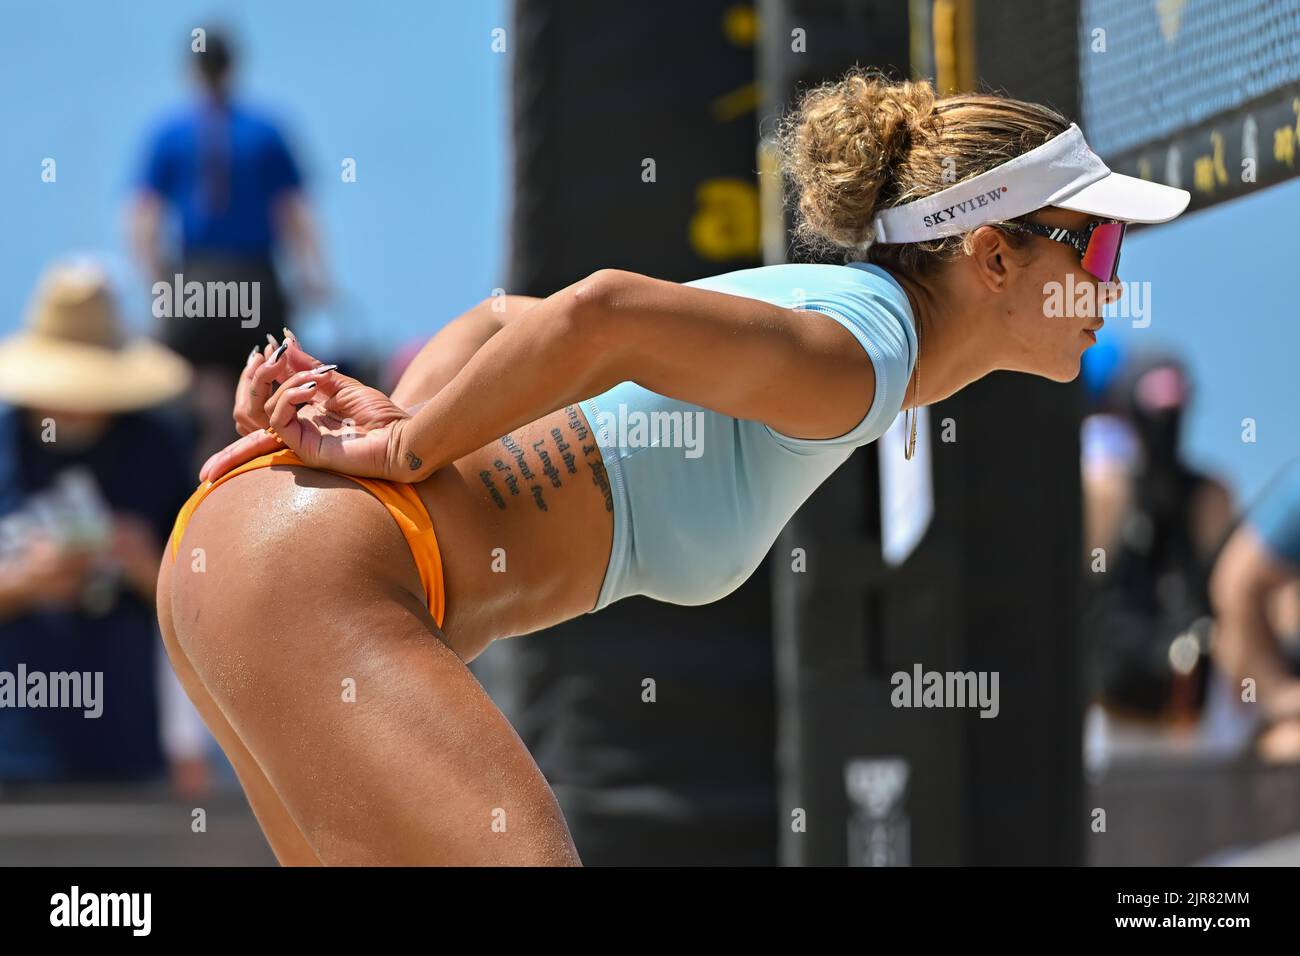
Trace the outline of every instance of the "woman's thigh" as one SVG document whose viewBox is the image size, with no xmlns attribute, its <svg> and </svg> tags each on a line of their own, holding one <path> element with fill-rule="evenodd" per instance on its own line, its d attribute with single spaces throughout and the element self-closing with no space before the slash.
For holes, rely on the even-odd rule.
<svg viewBox="0 0 1300 956">
<path fill-rule="evenodd" d="M 458 656 L 444 643 L 425 608 L 406 544 L 381 505 L 354 484 L 319 473 L 279 470 L 244 475 L 216 491 L 196 514 L 184 545 L 211 544 L 206 580 L 177 592 L 173 601 L 180 646 L 322 862 L 329 864 L 567 865 L 579 862 L 554 794 L 517 735 Z"/>
</svg>

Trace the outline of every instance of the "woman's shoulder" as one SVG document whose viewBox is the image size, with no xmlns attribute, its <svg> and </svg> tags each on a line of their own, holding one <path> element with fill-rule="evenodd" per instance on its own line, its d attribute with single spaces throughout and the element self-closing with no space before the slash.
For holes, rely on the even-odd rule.
<svg viewBox="0 0 1300 956">
<path fill-rule="evenodd" d="M 906 295 L 899 283 L 882 267 L 862 262 L 852 262 L 845 264 L 808 263 L 782 263 L 735 271 L 686 282 L 690 286 L 747 295 L 771 301 L 790 297 L 801 291 L 806 297 L 838 291 L 872 294 L 907 307 Z"/>
<path fill-rule="evenodd" d="M 910 368 L 915 359 L 918 347 L 915 320 L 907 294 L 897 280 L 884 268 L 868 263 L 855 262 L 842 265 L 813 263 L 778 264 L 728 273 L 688 283 L 693 286 L 757 299 L 798 311 L 815 311 L 827 314 L 846 327 L 860 342 L 877 363 L 888 361 Z M 899 377 L 905 378 L 911 373 L 899 371 Z"/>
</svg>

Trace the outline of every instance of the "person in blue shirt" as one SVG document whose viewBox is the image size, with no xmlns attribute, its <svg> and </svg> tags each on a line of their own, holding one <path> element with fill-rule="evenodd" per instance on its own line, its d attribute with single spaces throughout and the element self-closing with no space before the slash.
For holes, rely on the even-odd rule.
<svg viewBox="0 0 1300 956">
<path fill-rule="evenodd" d="M 389 397 L 317 362 L 293 341 L 251 357 L 236 394 L 236 419 L 246 435 L 205 464 L 202 485 L 180 515 L 159 583 L 160 621 L 178 673 L 234 764 L 277 857 L 288 863 L 573 864 L 579 860 L 553 794 L 520 741 L 464 665 L 496 639 L 530 633 L 637 594 L 689 606 L 713 601 L 735 589 L 761 562 L 789 517 L 858 447 L 878 439 L 903 413 L 942 399 L 1000 368 L 1071 381 L 1102 323 L 1101 307 L 1119 296 L 1119 253 L 1127 221 L 1165 222 L 1187 207 L 1188 192 L 1111 173 L 1068 121 L 1049 108 L 991 95 L 936 96 L 929 83 L 895 83 L 860 71 L 809 92 L 784 126 L 785 171 L 797 188 L 801 235 L 843 251 L 845 264 L 780 264 L 681 283 L 604 269 L 542 300 L 510 297 L 485 302 L 435 335 Z M 193 549 L 226 555 L 222 579 L 186 571 Z M 916 414 L 903 416 L 903 455 L 913 459 Z M 628 687 L 631 708 L 648 690 Z"/>
<path fill-rule="evenodd" d="M 168 769 L 160 733 L 159 649 L 153 601 L 157 564 L 173 513 L 188 493 L 189 439 L 176 423 L 146 410 L 178 394 L 190 381 L 184 361 L 150 342 L 125 340 L 103 272 L 87 264 L 59 264 L 43 277 L 25 331 L 0 342 L 0 787 L 96 781 L 151 781 Z M 83 697 L 78 707 L 38 696 L 38 687 L 56 685 L 56 675 L 77 675 Z M 202 786 L 204 755 L 176 755 L 175 777 Z"/>
<path fill-rule="evenodd" d="M 328 283 L 317 230 L 303 186 L 301 169 L 276 121 L 234 96 L 235 49 L 230 39 L 218 30 L 207 30 L 203 49 L 189 52 L 198 91 L 194 100 L 159 123 L 150 135 L 129 217 L 133 248 L 152 285 L 154 316 L 161 321 L 163 341 L 193 365 L 199 377 L 195 395 L 228 394 L 247 356 L 250 342 L 269 332 L 278 335 L 292 314 L 280 266 L 287 252 L 296 270 L 294 287 L 308 299 L 325 296 Z M 229 440 L 229 422 L 224 408 L 207 403 L 199 408 L 204 430 L 202 444 L 210 450 Z M 205 292 L 201 299 L 189 297 L 194 283 Z M 173 219 L 176 230 L 164 228 Z"/>
<path fill-rule="evenodd" d="M 1300 760 L 1300 608 L 1300 457 L 1283 466 L 1251 505 L 1237 529 L 1229 539 L 1212 573 L 1211 588 L 1217 624 L 1212 650 L 1216 665 L 1230 679 L 1233 696 L 1252 708 L 1259 725 L 1258 752 L 1267 760 L 1282 762 Z"/>
</svg>

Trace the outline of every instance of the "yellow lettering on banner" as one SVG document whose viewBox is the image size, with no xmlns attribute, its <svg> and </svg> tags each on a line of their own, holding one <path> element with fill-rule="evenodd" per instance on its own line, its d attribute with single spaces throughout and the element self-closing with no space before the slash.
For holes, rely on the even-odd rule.
<svg viewBox="0 0 1300 956">
<path fill-rule="evenodd" d="M 758 257 L 760 250 L 760 239 L 758 191 L 754 184 L 740 179 L 716 178 L 702 182 L 696 189 L 696 209 L 689 226 L 691 248 L 702 258 L 717 261 Z"/>
<path fill-rule="evenodd" d="M 715 99 L 710 107 L 715 119 L 721 122 L 728 122 L 746 114 L 754 112 L 759 101 L 759 93 L 757 84 L 751 83 L 729 92 Z"/>
<path fill-rule="evenodd" d="M 1273 157 L 1279 162 L 1283 163 L 1289 167 L 1294 165 L 1295 147 L 1295 139 L 1290 127 L 1282 127 L 1274 131 Z"/>
<path fill-rule="evenodd" d="M 1227 185 L 1228 179 L 1224 159 L 1224 139 L 1218 131 L 1212 131 L 1210 135 L 1212 150 L 1212 154 L 1199 157 L 1194 161 L 1194 183 L 1197 190 L 1212 194 L 1216 185 Z"/>
<path fill-rule="evenodd" d="M 724 11 L 723 19 L 723 31 L 728 40 L 734 45 L 742 47 L 749 47 L 754 45 L 758 30 L 758 22 L 755 10 L 751 7 L 735 4 Z"/>
<path fill-rule="evenodd" d="M 1194 188 L 1200 192 L 1213 193 L 1214 182 L 1211 156 L 1196 157 L 1193 166 L 1193 176 Z"/>
<path fill-rule="evenodd" d="M 1274 130 L 1273 139 L 1273 155 L 1276 160 L 1290 167 L 1294 165 L 1297 145 L 1300 145 L 1300 97 L 1295 97 L 1292 102 L 1292 109 L 1296 116 L 1296 121 L 1293 127 L 1281 127 Z"/>
</svg>

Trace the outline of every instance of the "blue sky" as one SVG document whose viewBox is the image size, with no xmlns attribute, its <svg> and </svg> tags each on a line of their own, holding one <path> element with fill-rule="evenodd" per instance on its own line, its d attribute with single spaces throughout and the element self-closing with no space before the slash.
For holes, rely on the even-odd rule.
<svg viewBox="0 0 1300 956">
<path fill-rule="evenodd" d="M 503 279 L 505 245 L 508 57 L 491 51 L 492 28 L 509 25 L 507 0 L 346 4 L 291 0 L 268 2 L 140 0 L 119 3 L 43 0 L 6 6 L 0 40 L 0 125 L 5 142 L 0 165 L 0 335 L 17 326 L 35 279 L 46 262 L 62 254 L 88 252 L 114 257 L 127 267 L 121 212 L 139 165 L 144 135 L 163 112 L 183 102 L 190 90 L 183 57 L 191 28 L 213 22 L 229 24 L 242 41 L 242 91 L 282 119 L 309 178 L 335 280 L 345 293 L 344 306 L 324 318 L 342 319 L 349 335 L 374 337 L 384 346 L 424 334 L 489 294 Z M 120 280 L 138 295 L 135 314 L 147 317 L 147 290 L 123 270 Z M 343 184 L 339 174 L 342 157 L 357 159 L 357 183 Z M 48 156 L 57 161 L 57 183 L 41 183 L 41 161 Z"/>
<path fill-rule="evenodd" d="M 508 196 L 508 57 L 491 51 L 491 30 L 508 24 L 508 0 L 349 4 L 286 0 L 271 2 L 144 0 L 110 4 L 80 0 L 44 0 L 7 6 L 0 44 L 0 127 L 0 335 L 15 329 L 42 265 L 59 255 L 89 251 L 116 258 L 140 320 L 147 316 L 147 292 L 127 271 L 121 213 L 139 162 L 144 131 L 188 93 L 181 51 L 191 27 L 216 20 L 234 26 L 243 40 L 243 91 L 284 119 L 308 173 L 333 273 L 348 303 L 333 313 L 349 336 L 372 339 L 382 349 L 429 333 L 503 282 Z M 1102 335 L 1129 350 L 1174 347 L 1185 355 L 1197 377 L 1200 395 L 1189 425 L 1188 449 L 1194 461 L 1223 475 L 1245 496 L 1256 493 L 1273 469 L 1300 451 L 1300 404 L 1294 223 L 1300 220 L 1300 183 L 1294 182 L 1133 235 L 1126 246 L 1123 279 L 1151 282 L 1152 323 L 1142 330 L 1113 318 Z M 342 184 L 337 174 L 342 157 L 357 158 L 358 183 Z M 58 182 L 41 183 L 41 160 L 49 155 L 58 161 Z M 1242 418 L 1258 421 L 1258 442 L 1240 441 Z M 312 342 L 311 322 L 296 330 Z"/>
<path fill-rule="evenodd" d="M 1134 329 L 1132 319 L 1110 318 L 1101 334 L 1127 352 L 1166 348 L 1182 354 L 1192 369 L 1197 390 L 1185 446 L 1193 462 L 1228 477 L 1242 496 L 1255 495 L 1278 465 L 1300 454 L 1300 300 L 1297 296 L 1299 269 L 1294 224 L 1300 220 L 1300 181 L 1292 180 L 1237 201 L 1207 208 L 1166 224 L 1141 230 L 1126 240 L 1121 269 L 1122 280 L 1150 282 L 1150 326 Z M 1243 418 L 1257 422 L 1256 443 L 1241 441 Z"/>
</svg>

